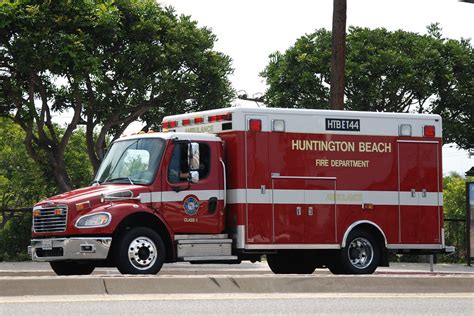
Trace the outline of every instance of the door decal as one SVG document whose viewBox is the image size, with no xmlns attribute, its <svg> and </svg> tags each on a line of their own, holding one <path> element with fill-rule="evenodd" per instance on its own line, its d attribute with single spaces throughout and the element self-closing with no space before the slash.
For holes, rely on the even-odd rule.
<svg viewBox="0 0 474 316">
<path fill-rule="evenodd" d="M 197 197 L 193 195 L 186 196 L 183 202 L 183 207 L 185 211 L 186 214 L 190 216 L 196 215 L 198 212 L 200 204 L 199 201 Z"/>
</svg>

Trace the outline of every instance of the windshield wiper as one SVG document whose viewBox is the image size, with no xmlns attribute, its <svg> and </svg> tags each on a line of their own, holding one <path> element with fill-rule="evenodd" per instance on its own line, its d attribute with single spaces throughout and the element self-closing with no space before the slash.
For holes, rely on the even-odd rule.
<svg viewBox="0 0 474 316">
<path fill-rule="evenodd" d="M 127 180 L 131 183 L 129 184 L 135 185 L 135 184 L 128 175 L 127 177 L 118 177 L 110 179 L 108 179 L 102 183 L 107 183 L 119 180 Z"/>
</svg>

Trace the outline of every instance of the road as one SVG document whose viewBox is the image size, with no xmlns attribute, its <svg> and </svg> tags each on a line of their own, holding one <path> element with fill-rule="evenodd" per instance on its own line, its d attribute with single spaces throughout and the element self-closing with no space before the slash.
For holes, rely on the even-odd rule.
<svg viewBox="0 0 474 316">
<path fill-rule="evenodd" d="M 289 294 L 253 294 L 173 295 L 155 295 L 95 296 L 67 297 L 63 296 L 43 297 L 16 297 L 3 300 L 0 304 L 0 314 L 5 315 L 127 315 L 133 314 L 148 315 L 294 315 L 322 314 L 327 315 L 401 315 L 405 314 L 456 315 L 471 315 L 474 308 L 474 297 L 473 293 L 457 294 L 351 294 Z"/>
</svg>

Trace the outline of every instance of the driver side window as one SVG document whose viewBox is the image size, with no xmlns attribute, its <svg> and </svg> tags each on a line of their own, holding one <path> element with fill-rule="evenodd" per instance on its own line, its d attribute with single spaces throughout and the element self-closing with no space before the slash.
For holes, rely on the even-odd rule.
<svg viewBox="0 0 474 316">
<path fill-rule="evenodd" d="M 188 181 L 189 176 L 188 155 L 187 156 L 188 144 L 186 143 L 177 143 L 174 147 L 171 159 L 168 170 L 168 181 L 171 183 L 175 183 L 184 182 Z M 199 179 L 205 179 L 209 175 L 210 169 L 210 149 L 209 144 L 199 143 L 200 158 L 199 175 Z"/>
<path fill-rule="evenodd" d="M 172 155 L 168 170 L 168 178 L 169 182 L 174 183 L 183 182 L 188 180 L 189 174 L 189 169 L 187 159 L 187 143 L 179 143 L 175 145 Z"/>
</svg>

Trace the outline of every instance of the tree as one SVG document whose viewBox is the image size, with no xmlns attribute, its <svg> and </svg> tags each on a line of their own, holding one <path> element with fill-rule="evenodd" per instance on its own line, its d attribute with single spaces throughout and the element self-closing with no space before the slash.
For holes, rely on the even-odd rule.
<svg viewBox="0 0 474 316">
<path fill-rule="evenodd" d="M 212 49 L 216 38 L 208 29 L 198 27 L 196 22 L 185 16 L 177 17 L 172 8 L 163 8 L 153 0 L 65 1 L 31 1 L 4 1 L 0 3 L 0 115 L 9 118 L 22 127 L 26 134 L 24 142 L 29 155 L 53 176 L 54 181 L 61 191 L 70 190 L 73 186 L 65 161 L 65 149 L 78 125 L 85 125 L 88 156 L 95 171 L 98 167 L 108 140 L 118 138 L 130 123 L 140 118 L 150 126 L 156 126 L 165 114 L 191 111 L 225 106 L 234 95 L 227 77 L 231 73 L 230 58 Z M 60 131 L 56 129 L 52 118 L 55 112 L 72 116 L 65 129 Z"/>
<path fill-rule="evenodd" d="M 446 142 L 455 142 L 459 147 L 467 148 L 474 143 L 474 80 L 472 76 L 474 64 L 474 51 L 469 41 L 444 39 L 437 24 L 429 26 L 427 36 L 399 30 L 392 32 L 382 28 L 372 30 L 365 28 L 351 27 L 347 37 L 346 60 L 346 109 L 370 111 L 437 113 L 444 117 L 444 137 Z M 276 52 L 270 55 L 270 62 L 261 74 L 266 79 L 268 86 L 265 96 L 265 100 L 269 106 L 281 107 L 328 108 L 329 98 L 328 92 L 330 68 L 331 32 L 321 29 L 302 37 L 283 54 Z"/>
</svg>

